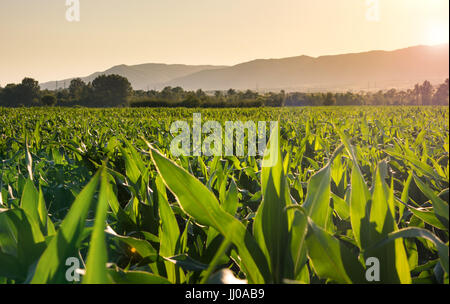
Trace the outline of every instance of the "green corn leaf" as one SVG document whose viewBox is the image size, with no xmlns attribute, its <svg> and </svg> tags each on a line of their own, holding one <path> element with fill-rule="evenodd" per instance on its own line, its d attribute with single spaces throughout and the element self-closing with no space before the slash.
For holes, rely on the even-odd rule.
<svg viewBox="0 0 450 304">
<path fill-rule="evenodd" d="M 409 211 L 426 223 L 435 227 L 442 230 L 446 230 L 447 229 L 436 216 L 435 211 L 434 213 L 434 208 L 431 207 L 427 208 L 416 208 L 410 205 L 405 204 Z"/>
<path fill-rule="evenodd" d="M 350 212 L 350 218 L 355 240 L 360 248 L 367 248 L 369 245 L 369 239 L 370 239 L 368 231 L 365 227 L 367 227 L 369 222 L 369 209 L 371 197 L 370 198 L 370 193 L 362 175 L 357 159 L 353 149 L 344 133 L 337 128 L 336 129 L 343 143 L 351 158 L 353 165 L 351 176 Z"/>
<path fill-rule="evenodd" d="M 331 194 L 333 201 L 334 205 L 334 209 L 341 219 L 346 220 L 350 218 L 350 209 L 348 203 L 343 199 L 333 193 Z"/>
<path fill-rule="evenodd" d="M 395 220 L 394 197 L 393 185 L 388 189 L 384 181 L 385 175 L 387 171 L 387 163 L 383 160 L 377 167 L 370 214 L 370 224 L 365 228 L 369 230 L 371 244 L 376 243 L 388 236 L 388 234 L 398 230 Z M 405 249 L 402 241 L 399 240 L 375 251 L 369 249 L 365 253 L 365 258 L 376 257 L 380 262 L 380 270 L 381 282 L 386 283 L 399 283 L 406 284 L 411 283 L 409 265 Z"/>
<path fill-rule="evenodd" d="M 39 260 L 33 277 L 31 283 L 39 284 L 50 283 L 67 283 L 65 276 L 66 267 L 65 264 L 67 258 L 78 256 L 77 251 L 82 240 L 83 232 L 86 218 L 92 201 L 98 185 L 100 172 L 98 172 L 91 180 L 88 184 L 76 198 L 69 211 L 56 234 Z"/>
<path fill-rule="evenodd" d="M 155 183 L 157 188 L 158 196 L 159 215 L 161 220 L 160 227 L 160 249 L 159 254 L 163 257 L 170 257 L 175 255 L 180 236 L 180 231 L 174 214 L 167 200 L 166 189 L 161 177 L 158 175 Z M 165 261 L 165 266 L 169 281 L 176 284 L 177 278 L 177 269 L 173 263 Z M 179 275 L 183 276 L 182 271 Z"/>
<path fill-rule="evenodd" d="M 22 209 L 18 208 L 0 212 L 0 265 L 3 270 L 1 271 L 9 278 L 18 280 L 20 282 L 24 282 L 32 268 L 32 266 L 40 256 L 46 247 L 45 240 L 40 229 L 39 224 Z"/>
<path fill-rule="evenodd" d="M 312 267 L 318 275 L 319 277 L 333 280 L 334 282 L 343 284 L 362 283 L 362 278 L 364 274 L 364 270 L 362 266 L 359 262 L 356 256 L 337 239 L 323 229 L 314 224 L 310 219 L 309 222 L 308 234 L 306 240 L 307 248 Z"/>
<path fill-rule="evenodd" d="M 43 195 L 42 190 L 37 191 L 32 180 L 28 179 L 25 184 L 21 199 L 21 207 L 35 222 L 39 224 L 41 230 L 44 235 L 54 235 L 54 227 L 49 217 Z"/>
<path fill-rule="evenodd" d="M 297 212 L 295 213 L 293 222 L 290 233 L 291 241 L 291 251 L 294 267 L 294 276 L 297 277 L 306 261 L 306 249 L 304 245 L 304 240 L 306 236 L 307 226 L 307 218 L 311 218 L 313 221 L 317 221 L 319 226 L 327 230 L 332 228 L 329 226 L 332 214 L 332 211 L 330 207 L 330 198 L 331 192 L 330 188 L 331 180 L 331 167 L 334 160 L 343 148 L 343 146 L 336 149 L 327 166 L 312 176 L 308 184 L 305 202 L 301 208 L 305 211 L 305 215 Z"/>
<path fill-rule="evenodd" d="M 208 265 L 202 263 L 192 258 L 186 254 L 183 254 L 175 256 L 166 258 L 164 259 L 182 268 L 187 271 L 203 271 L 208 269 Z"/>
<path fill-rule="evenodd" d="M 186 171 L 163 156 L 158 152 L 151 148 L 151 153 L 152 159 L 165 184 L 175 196 L 183 211 L 194 218 L 200 224 L 212 227 L 217 230 L 226 237 L 232 240 L 238 249 L 240 255 L 247 275 L 250 281 L 254 283 L 263 283 L 268 273 L 264 258 L 258 246 L 243 224 L 227 213 L 222 208 L 219 204 L 216 198 L 205 186 Z"/>
<path fill-rule="evenodd" d="M 106 264 L 108 259 L 107 250 L 105 240 L 105 226 L 108 208 L 108 202 L 109 192 L 112 192 L 107 177 L 105 169 L 102 167 L 101 179 L 101 183 L 98 204 L 96 214 L 95 221 L 90 243 L 86 266 L 86 273 L 83 279 L 83 284 L 105 284 L 111 282 L 107 274 Z"/>
<path fill-rule="evenodd" d="M 409 191 L 412 179 L 413 179 L 413 175 L 411 171 L 404 185 L 401 196 L 401 200 L 406 203 L 408 202 L 409 198 Z M 399 220 L 401 220 L 403 216 L 405 206 L 403 204 L 399 204 Z"/>
<path fill-rule="evenodd" d="M 2 253 L 0 250 L 0 277 L 8 278 L 9 279 L 16 280 L 20 282 L 24 280 L 26 276 L 26 274 L 20 262 L 17 257 L 8 254 Z"/>
<path fill-rule="evenodd" d="M 423 238 L 428 240 L 432 242 L 436 246 L 440 259 L 441 264 L 444 270 L 449 274 L 449 247 L 442 242 L 442 241 L 429 231 L 424 229 L 414 227 L 410 227 L 393 232 L 389 234 L 387 238 L 383 240 L 374 246 L 374 248 L 379 248 L 384 246 L 387 244 L 400 238 Z"/>
<path fill-rule="evenodd" d="M 33 163 L 31 154 L 29 150 L 28 143 L 28 138 L 27 138 L 25 143 L 26 149 L 26 164 L 28 172 L 29 178 L 32 182 L 33 180 L 33 168 L 32 170 Z"/>
<path fill-rule="evenodd" d="M 112 228 L 108 226 L 105 232 L 114 238 L 130 247 L 129 249 L 136 252 L 140 257 L 148 260 L 153 262 L 157 260 L 158 254 L 155 248 L 146 240 L 135 238 L 134 237 L 118 235 Z"/>
<path fill-rule="evenodd" d="M 405 160 L 411 163 L 412 164 L 419 170 L 424 174 L 432 178 L 434 178 L 438 180 L 442 180 L 444 181 L 446 177 L 445 176 L 441 176 L 434 171 L 432 167 L 413 156 L 405 155 L 393 151 L 387 150 L 383 151 L 390 155 L 399 159 Z"/>
<path fill-rule="evenodd" d="M 231 215 L 234 216 L 238 208 L 239 201 L 238 196 L 238 191 L 236 183 L 232 178 L 230 185 L 227 192 L 226 191 L 225 199 L 223 202 L 222 206 L 225 211 Z"/>
<path fill-rule="evenodd" d="M 419 189 L 432 201 L 434 211 L 436 216 L 439 220 L 446 228 L 448 231 L 449 223 L 449 207 L 448 203 L 441 199 L 426 185 L 416 176 L 414 174 L 414 180 Z"/>
<path fill-rule="evenodd" d="M 164 278 L 154 274 L 148 272 L 140 271 L 124 271 L 120 270 L 108 269 L 108 274 L 116 284 L 170 284 L 171 282 Z"/>
<path fill-rule="evenodd" d="M 307 262 L 305 240 L 307 232 L 308 224 L 307 218 L 304 212 L 300 212 L 296 211 L 294 215 L 294 219 L 290 231 L 291 253 L 293 261 L 293 265 L 294 277 L 297 278 L 300 274 L 306 262 Z"/>
<path fill-rule="evenodd" d="M 133 186 L 137 184 L 140 177 L 141 177 L 141 173 L 135 160 L 131 155 L 130 157 L 129 149 L 126 149 L 121 147 L 120 149 L 124 159 L 125 163 L 126 172 L 127 176 L 133 184 Z"/>
<path fill-rule="evenodd" d="M 288 278 L 293 279 L 290 251 L 288 250 L 289 238 L 289 227 L 287 214 L 285 211 L 285 207 L 290 204 L 287 182 L 283 167 L 283 160 L 281 156 L 281 152 L 279 140 L 279 131 L 276 127 L 272 133 L 266 149 L 261 176 L 261 183 L 263 199 L 258 209 L 254 224 L 254 233 L 260 246 L 264 250 L 275 283 L 281 283 L 284 278 Z M 270 165 L 264 167 L 264 164 L 270 162 Z"/>
<path fill-rule="evenodd" d="M 330 193 L 331 173 L 331 167 L 332 166 L 328 165 L 322 169 L 310 178 L 307 189 L 307 194 L 305 202 L 302 206 L 307 212 L 307 216 L 313 220 L 315 224 L 324 229 L 327 230 L 327 225 L 329 217 L 331 216 L 330 199 L 331 191 Z"/>
<path fill-rule="evenodd" d="M 42 230 L 45 226 L 40 216 L 43 212 L 47 216 L 46 210 L 42 208 L 42 204 L 39 204 L 40 202 L 39 192 L 36 189 L 32 180 L 27 178 L 22 194 L 21 201 L 21 207 L 35 222 L 39 223 Z"/>
<path fill-rule="evenodd" d="M 239 201 L 238 196 L 238 190 L 235 181 L 232 179 L 228 190 L 226 189 L 227 181 L 228 180 L 224 179 L 221 184 L 219 191 L 219 201 L 221 204 L 223 209 L 228 213 L 233 216 L 234 216 L 237 210 Z M 207 245 L 209 245 L 212 240 L 219 234 L 216 229 L 210 229 L 208 233 Z"/>
</svg>

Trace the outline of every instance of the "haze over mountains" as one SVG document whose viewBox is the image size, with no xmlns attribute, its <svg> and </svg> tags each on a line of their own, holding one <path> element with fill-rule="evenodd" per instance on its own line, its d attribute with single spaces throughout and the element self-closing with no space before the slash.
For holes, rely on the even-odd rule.
<svg viewBox="0 0 450 304">
<path fill-rule="evenodd" d="M 87 83 L 93 81 L 98 76 L 104 74 L 108 75 L 113 74 L 117 74 L 127 78 L 130 82 L 135 90 L 143 89 L 142 90 L 161 88 L 166 83 L 174 79 L 192 74 L 201 71 L 206 71 L 212 69 L 220 69 L 226 66 L 217 66 L 201 65 L 195 66 L 191 65 L 173 64 L 172 65 L 153 63 L 147 63 L 149 64 L 131 65 L 133 66 L 123 65 L 119 65 L 102 72 L 97 72 L 85 77 L 79 77 Z M 73 78 L 67 79 L 48 82 L 40 84 L 41 88 L 53 90 L 58 86 L 58 89 L 69 86 L 70 82 Z"/>
<path fill-rule="evenodd" d="M 149 64 L 136 65 L 132 66 L 122 65 L 116 66 L 103 72 L 98 72 L 82 79 L 87 82 L 91 81 L 100 74 L 117 74 L 128 78 L 134 89 L 155 89 L 159 90 L 167 86 L 180 86 L 187 90 L 202 89 L 206 91 L 234 89 L 243 90 L 249 89 L 263 91 L 275 90 L 298 91 L 309 91 L 384 90 L 392 88 L 404 89 L 411 88 L 414 84 L 429 80 L 433 84 L 442 83 L 449 75 L 449 44 L 435 46 L 418 46 L 392 51 L 373 51 L 360 53 L 314 57 L 305 56 L 277 59 L 260 59 L 231 66 L 204 66 Z M 42 89 L 55 89 L 56 81 L 41 84 Z M 58 81 L 58 89 L 69 85 L 71 79 Z"/>
</svg>

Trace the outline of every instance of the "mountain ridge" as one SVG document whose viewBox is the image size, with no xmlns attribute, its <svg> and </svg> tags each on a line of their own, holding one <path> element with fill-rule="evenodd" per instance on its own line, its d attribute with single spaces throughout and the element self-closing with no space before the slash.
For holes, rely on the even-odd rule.
<svg viewBox="0 0 450 304">
<path fill-rule="evenodd" d="M 83 79 L 89 81 L 98 75 L 115 73 L 128 78 L 134 89 L 161 89 L 166 86 L 180 86 L 187 90 L 203 89 L 207 91 L 232 89 L 243 90 L 249 89 L 256 90 L 317 91 L 374 90 L 394 88 L 409 88 L 418 83 L 428 80 L 435 84 L 440 83 L 449 76 L 449 43 L 436 46 L 415 46 L 392 51 L 376 50 L 363 52 L 313 57 L 304 55 L 282 58 L 256 59 L 231 66 L 200 65 L 194 66 L 179 64 L 168 65 L 162 64 L 117 65 L 103 72 L 97 72 Z M 55 82 L 41 84 L 44 88 L 55 88 Z"/>
<path fill-rule="evenodd" d="M 135 89 L 153 89 L 166 82 L 178 77 L 190 74 L 200 70 L 206 70 L 225 67 L 224 66 L 202 65 L 169 64 L 159 63 L 144 63 L 146 64 L 131 65 L 119 64 L 101 72 L 96 72 L 84 77 L 79 77 L 86 82 L 91 82 L 98 76 L 104 74 L 108 75 L 113 74 L 117 74 L 127 78 Z M 64 87 L 64 82 L 66 87 L 68 87 L 71 80 L 77 78 L 77 77 L 73 77 L 62 80 L 45 82 L 40 84 L 42 89 L 60 89 Z"/>
</svg>

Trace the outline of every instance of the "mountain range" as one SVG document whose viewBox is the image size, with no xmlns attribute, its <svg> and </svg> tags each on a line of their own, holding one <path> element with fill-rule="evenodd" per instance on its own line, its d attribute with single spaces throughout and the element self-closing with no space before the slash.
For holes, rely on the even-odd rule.
<svg viewBox="0 0 450 304">
<path fill-rule="evenodd" d="M 259 59 L 231 66 L 164 64 L 119 65 L 102 72 L 97 72 L 86 77 L 80 77 L 86 82 L 91 81 L 100 74 L 117 74 L 127 78 L 136 90 L 161 89 L 167 86 L 180 86 L 187 90 L 202 89 L 206 91 L 234 89 L 241 90 L 275 91 L 279 90 L 292 91 L 312 91 L 383 90 L 392 88 L 403 89 L 410 88 L 415 84 L 428 80 L 434 84 L 442 83 L 449 75 L 449 44 L 434 46 L 417 46 L 391 51 L 373 51 L 358 53 L 314 57 L 304 56 L 276 59 Z M 69 85 L 71 79 L 40 83 L 42 89 L 54 89 Z"/>
</svg>

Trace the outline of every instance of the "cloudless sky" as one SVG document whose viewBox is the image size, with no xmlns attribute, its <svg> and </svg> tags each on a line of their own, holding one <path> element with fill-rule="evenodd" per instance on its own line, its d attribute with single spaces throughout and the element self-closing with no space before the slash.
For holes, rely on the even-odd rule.
<svg viewBox="0 0 450 304">
<path fill-rule="evenodd" d="M 218 64 L 231 65 L 259 58 L 277 58 L 304 55 L 315 56 L 364 51 L 377 49 L 390 50 L 421 44 L 438 44 L 448 42 L 449 28 L 449 0 L 379 0 L 380 16 L 379 22 L 367 20 L 366 16 L 368 8 L 366 0 L 80 0 L 80 22 L 67 22 L 66 17 L 66 0 L 0 0 L 0 86 L 13 82 L 18 82 L 25 76 L 33 77 L 41 82 L 77 76 L 86 76 L 92 72 L 105 70 L 115 65 L 149 63 Z"/>
</svg>

